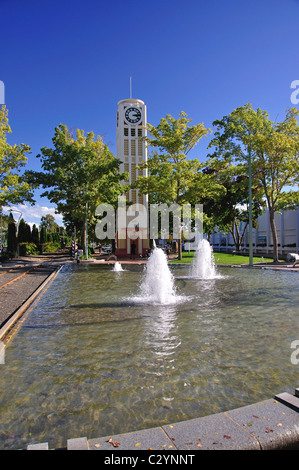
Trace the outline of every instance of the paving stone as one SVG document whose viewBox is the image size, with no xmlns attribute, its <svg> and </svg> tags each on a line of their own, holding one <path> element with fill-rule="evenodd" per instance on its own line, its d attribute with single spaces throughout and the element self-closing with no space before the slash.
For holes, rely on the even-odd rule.
<svg viewBox="0 0 299 470">
<path fill-rule="evenodd" d="M 69 439 L 67 441 L 67 450 L 89 450 L 87 438 L 85 437 L 81 438 L 77 438 Z"/>
<path fill-rule="evenodd" d="M 250 435 L 245 429 L 243 429 L 224 413 L 221 413 L 204 417 L 178 423 L 163 426 L 163 428 L 172 441 L 173 441 L 179 450 L 227 450 L 232 449 L 236 450 L 240 449 L 247 450 L 259 450 L 259 446 L 255 438 Z"/>
<path fill-rule="evenodd" d="M 38 443 L 36 444 L 31 444 L 27 446 L 27 450 L 49 450 L 49 448 L 48 443 Z"/>
<path fill-rule="evenodd" d="M 88 442 L 90 450 L 108 450 L 112 451 L 123 450 L 166 450 L 170 449 L 176 450 L 175 444 L 167 436 L 161 427 L 158 427 L 124 434 L 112 435 L 96 439 L 90 439 Z"/>
<path fill-rule="evenodd" d="M 299 448 L 299 413 L 274 399 L 264 401 L 227 412 L 228 415 L 257 439 L 262 449 L 263 450 L 294 448 Z"/>
<path fill-rule="evenodd" d="M 299 398 L 288 393 L 284 392 L 275 396 L 276 399 L 282 402 L 287 405 L 292 407 L 297 411 L 299 411 Z"/>
</svg>

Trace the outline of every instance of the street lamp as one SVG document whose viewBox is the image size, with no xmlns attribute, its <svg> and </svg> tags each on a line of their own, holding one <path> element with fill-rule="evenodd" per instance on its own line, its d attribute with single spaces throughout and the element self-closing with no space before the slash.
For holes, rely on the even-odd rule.
<svg viewBox="0 0 299 470">
<path fill-rule="evenodd" d="M 251 159 L 251 149 L 249 146 L 248 151 L 248 161 L 249 181 L 249 266 L 252 267 L 253 265 L 253 254 L 252 233 L 252 180 Z"/>
</svg>

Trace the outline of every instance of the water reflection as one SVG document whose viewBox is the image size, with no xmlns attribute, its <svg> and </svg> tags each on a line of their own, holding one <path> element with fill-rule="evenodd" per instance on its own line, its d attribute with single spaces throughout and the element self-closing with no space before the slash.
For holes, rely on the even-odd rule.
<svg viewBox="0 0 299 470">
<path fill-rule="evenodd" d="M 147 344 L 154 356 L 161 357 L 166 357 L 173 354 L 180 344 L 181 342 L 178 336 L 178 330 L 176 324 L 177 314 L 175 306 L 168 305 L 163 308 L 155 308 L 149 317 L 145 317 L 144 326 L 144 337 Z"/>
</svg>

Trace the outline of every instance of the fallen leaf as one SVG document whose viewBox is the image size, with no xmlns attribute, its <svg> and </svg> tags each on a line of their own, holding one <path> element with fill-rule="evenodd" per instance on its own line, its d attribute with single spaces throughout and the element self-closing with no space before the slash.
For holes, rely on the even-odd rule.
<svg viewBox="0 0 299 470">
<path fill-rule="evenodd" d="M 186 442 L 188 443 L 184 443 L 187 445 L 193 445 L 193 442 Z"/>
<path fill-rule="evenodd" d="M 100 447 L 100 444 L 95 444 L 95 447 L 98 447 L 96 448 Z"/>
<path fill-rule="evenodd" d="M 231 436 L 227 435 L 223 435 L 223 438 L 230 439 L 231 439 Z"/>
<path fill-rule="evenodd" d="M 259 416 L 253 415 L 252 414 L 253 417 L 259 419 Z"/>
<path fill-rule="evenodd" d="M 136 443 L 135 446 L 136 447 L 140 446 L 142 444 L 140 443 Z"/>
<path fill-rule="evenodd" d="M 111 439 L 113 438 L 109 438 L 108 442 L 112 444 L 114 447 L 118 447 L 120 445 L 117 441 L 113 440 Z"/>
<path fill-rule="evenodd" d="M 267 427 L 265 432 L 268 433 L 273 432 L 273 429 L 268 428 Z"/>
<path fill-rule="evenodd" d="M 278 423 L 279 424 L 275 425 L 279 427 L 282 426 L 282 423 Z"/>
<path fill-rule="evenodd" d="M 203 446 L 201 444 L 197 444 L 197 447 L 201 448 Z"/>
</svg>

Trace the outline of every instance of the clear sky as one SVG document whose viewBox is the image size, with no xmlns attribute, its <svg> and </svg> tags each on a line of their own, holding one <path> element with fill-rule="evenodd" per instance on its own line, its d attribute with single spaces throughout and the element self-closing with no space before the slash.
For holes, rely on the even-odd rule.
<svg viewBox="0 0 299 470">
<path fill-rule="evenodd" d="M 133 97 L 141 99 L 147 104 L 148 122 L 156 126 L 167 113 L 177 117 L 181 110 L 185 111 L 195 124 L 201 122 L 212 129 L 212 122 L 248 102 L 267 111 L 273 120 L 284 120 L 286 108 L 294 106 L 291 102 L 291 82 L 299 79 L 299 0 L 180 0 L 6 0 L 0 0 L 0 79 L 5 84 L 5 103 L 9 111 L 9 122 L 13 132 L 9 137 L 9 143 L 27 143 L 33 150 L 29 158 L 27 169 L 40 169 L 40 162 L 36 157 L 42 146 L 51 146 L 55 127 L 61 123 L 103 136 L 111 151 L 116 154 L 116 114 L 118 101 L 129 97 L 131 75 L 133 86 Z M 51 213 L 52 204 L 36 192 L 37 205 L 33 208 L 21 207 L 26 222 L 39 223 L 40 214 Z M 201 140 L 191 155 L 204 160 L 207 153 L 208 138 Z"/>
</svg>

